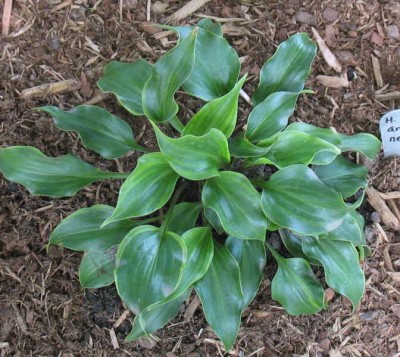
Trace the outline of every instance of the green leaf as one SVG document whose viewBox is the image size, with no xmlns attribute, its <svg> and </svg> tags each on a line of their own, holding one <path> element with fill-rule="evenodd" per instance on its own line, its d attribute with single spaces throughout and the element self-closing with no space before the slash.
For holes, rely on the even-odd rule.
<svg viewBox="0 0 400 357">
<path fill-rule="evenodd" d="M 341 134 L 338 134 L 341 142 L 341 149 L 343 152 L 350 151 L 356 151 L 361 153 L 368 157 L 368 158 L 373 159 L 377 156 L 380 151 L 381 147 L 381 142 L 374 136 L 370 134 L 366 133 L 361 133 L 350 136 L 345 135 Z"/>
<path fill-rule="evenodd" d="M 106 179 L 121 179 L 126 178 L 127 174 L 122 173 L 104 172 L 94 167 L 82 160 L 71 155 L 60 156 L 55 158 L 46 156 L 36 148 L 27 146 L 14 146 L 6 148 L 0 148 L 0 170 L 7 179 L 23 185 L 33 194 L 50 196 L 54 197 L 71 196 L 84 187 L 96 181 Z"/>
<path fill-rule="evenodd" d="M 163 157 L 161 153 L 150 153 L 140 157 L 134 170 L 128 177 L 122 185 L 120 191 L 116 208 L 112 216 L 104 222 L 104 226 L 111 222 L 129 218 L 143 216 L 151 213 L 162 207 L 170 198 L 174 190 L 177 181 L 179 177 Z"/>
<path fill-rule="evenodd" d="M 103 77 L 98 82 L 98 87 L 104 92 L 111 92 L 115 94 L 120 104 L 132 114 L 135 115 L 144 115 L 144 111 L 142 107 L 142 93 L 145 84 L 151 75 L 153 66 L 143 59 L 139 59 L 132 63 L 111 62 L 105 66 Z"/>
<path fill-rule="evenodd" d="M 265 63 L 260 72 L 260 82 L 258 87 L 253 96 L 254 105 L 257 105 L 265 100 L 271 93 L 284 91 L 287 92 L 300 92 L 303 88 L 306 80 L 309 75 L 312 62 L 316 54 L 317 48 L 315 44 L 306 33 L 300 33 L 290 37 L 289 39 L 281 43 L 274 55 Z"/>
<path fill-rule="evenodd" d="M 243 308 L 247 307 L 253 300 L 259 288 L 263 276 L 263 272 L 266 262 L 266 255 L 264 243 L 258 240 L 245 240 L 236 238 L 229 236 L 225 243 L 231 254 L 239 264 L 241 284 L 244 298 L 243 304 Z"/>
<path fill-rule="evenodd" d="M 96 205 L 89 208 L 82 208 L 62 220 L 60 224 L 55 228 L 50 237 L 49 244 L 56 244 L 72 250 L 81 251 L 98 251 L 103 252 L 112 246 L 120 243 L 128 232 L 140 223 L 129 220 L 123 220 L 109 224 L 106 227 L 100 228 L 105 220 L 109 218 L 114 212 L 114 207 L 103 205 Z"/>
<path fill-rule="evenodd" d="M 358 213 L 354 211 L 350 211 L 345 217 L 342 223 L 339 227 L 334 230 L 327 233 L 323 234 L 318 237 L 320 239 L 347 241 L 352 243 L 357 246 L 361 246 L 366 245 L 364 233 L 364 220 L 362 216 Z"/>
<path fill-rule="evenodd" d="M 219 129 L 228 139 L 231 135 L 236 126 L 238 105 L 238 99 L 241 88 L 247 76 L 244 76 L 227 95 L 215 99 L 203 106 L 199 112 L 191 119 L 182 132 L 182 135 L 193 134 L 191 135 L 199 136 L 208 134 L 212 128 Z"/>
<path fill-rule="evenodd" d="M 207 220 L 215 230 L 218 234 L 222 235 L 224 232 L 224 227 L 223 227 L 220 219 L 217 214 L 213 209 L 205 207 L 204 209 L 204 213 Z"/>
<path fill-rule="evenodd" d="M 240 326 L 244 297 L 241 289 L 240 280 L 240 271 L 239 266 L 226 247 L 219 244 L 214 244 L 214 256 L 210 266 L 204 277 L 196 283 L 195 289 L 202 303 L 206 320 L 224 344 L 227 352 L 233 345 Z"/>
<path fill-rule="evenodd" d="M 341 145 L 341 141 L 338 133 L 332 129 L 328 128 L 322 128 L 314 126 L 310 124 L 300 122 L 296 122 L 289 125 L 284 131 L 300 131 L 304 133 L 308 134 L 326 141 L 338 147 L 342 146 Z"/>
<path fill-rule="evenodd" d="M 38 109 L 48 113 L 53 116 L 55 124 L 59 129 L 78 132 L 84 145 L 102 156 L 108 159 L 119 157 L 132 150 L 141 150 L 143 148 L 135 142 L 132 131 L 127 123 L 103 109 L 99 107 L 86 105 L 82 105 L 76 107 L 69 111 L 65 112 L 53 106 L 42 107 Z"/>
<path fill-rule="evenodd" d="M 134 320 L 133 326 L 131 331 L 125 339 L 128 342 L 147 335 L 152 333 L 166 325 L 170 320 L 176 316 L 181 308 L 182 304 L 190 295 L 191 289 L 184 294 L 173 300 L 165 303 L 160 303 L 152 305 L 143 310 Z"/>
<path fill-rule="evenodd" d="M 301 258 L 294 258 L 286 259 L 282 258 L 277 259 L 278 269 L 276 274 L 271 283 L 271 294 L 272 298 L 280 303 L 288 313 L 292 315 L 309 314 L 313 314 L 318 312 L 324 308 L 324 291 L 321 285 L 316 278 L 308 262 Z"/>
<path fill-rule="evenodd" d="M 289 117 L 293 114 L 299 93 L 285 92 L 277 92 L 271 94 L 262 102 L 253 109 L 249 115 L 247 127 L 245 136 L 252 142 L 256 142 L 270 137 L 278 132 L 287 126 Z"/>
<path fill-rule="evenodd" d="M 301 235 L 318 235 L 332 230 L 340 226 L 349 210 L 342 198 L 340 194 L 323 184 L 312 170 L 306 166 L 302 165 L 293 165 L 282 169 L 272 175 L 268 181 L 263 185 L 262 202 L 262 207 L 268 219 L 282 227 L 286 227 Z"/>
<path fill-rule="evenodd" d="M 243 136 L 243 134 L 240 134 L 228 140 L 230 154 L 234 157 L 258 157 L 264 155 L 268 152 L 269 148 L 260 147 L 251 143 L 248 139 Z"/>
<path fill-rule="evenodd" d="M 151 76 L 144 86 L 142 99 L 144 112 L 148 118 L 154 122 L 163 122 L 172 119 L 178 111 L 178 106 L 174 99 L 174 95 L 176 91 L 189 76 L 193 70 L 196 33 L 194 30 L 192 34 L 179 43 L 176 47 L 161 58 L 157 62 L 154 66 Z"/>
<path fill-rule="evenodd" d="M 202 180 L 219 175 L 219 168 L 229 163 L 230 159 L 227 140 L 223 133 L 216 129 L 212 129 L 207 135 L 199 136 L 187 135 L 177 139 L 170 138 L 164 134 L 153 124 L 159 146 L 164 157 L 175 171 L 181 176 L 190 180 Z"/>
<path fill-rule="evenodd" d="M 301 243 L 302 236 L 300 236 L 296 234 L 285 228 L 281 228 L 283 229 L 279 229 L 279 234 L 285 246 L 285 247 L 293 257 L 305 259 L 311 261 L 309 262 L 315 265 L 320 265 L 320 263 L 319 262 L 309 258 L 305 255 L 302 249 L 302 241 Z"/>
<path fill-rule="evenodd" d="M 313 166 L 313 169 L 321 181 L 327 186 L 332 188 L 343 195 L 344 198 L 348 198 L 357 192 L 361 188 L 366 188 L 368 171 L 364 166 L 358 165 L 341 156 L 337 156 L 330 164 L 321 166 Z"/>
<path fill-rule="evenodd" d="M 295 164 L 302 164 L 307 165 L 314 161 L 316 155 L 322 152 L 330 152 L 332 155 L 325 164 L 333 160 L 335 156 L 340 154 L 340 149 L 326 141 L 305 133 L 298 131 L 284 131 L 277 139 L 275 143 L 270 148 L 264 157 L 266 161 L 280 168 L 286 167 Z"/>
<path fill-rule="evenodd" d="M 140 226 L 129 232 L 119 246 L 116 260 L 115 277 L 115 281 L 118 293 L 130 310 L 138 314 L 146 308 L 154 304 L 162 301 L 175 290 L 182 276 L 182 272 L 186 259 L 186 249 L 185 245 L 180 237 L 174 233 L 170 232 L 165 232 L 158 228 L 151 226 Z"/>
<path fill-rule="evenodd" d="M 204 186 L 202 193 L 202 199 L 204 206 L 215 211 L 219 218 L 225 231 L 232 236 L 243 239 L 254 239 L 265 240 L 265 236 L 268 222 L 262 210 L 261 205 L 260 195 L 245 176 L 239 173 L 227 171 L 222 171 L 219 177 L 209 179 Z"/>
<path fill-rule="evenodd" d="M 312 237 L 303 237 L 302 244 L 303 250 L 306 255 L 321 262 L 325 271 L 325 279 L 327 284 L 333 289 L 348 298 L 352 303 L 354 309 L 361 300 L 365 287 L 365 280 L 363 272 L 360 267 L 358 257 L 358 253 L 354 246 L 350 242 L 329 240 L 325 239 L 319 239 Z"/>
<path fill-rule="evenodd" d="M 197 26 L 214 34 L 218 36 L 223 36 L 222 28 L 220 23 L 218 22 L 214 22 L 210 19 L 206 18 L 204 18 L 197 23 Z"/>
<path fill-rule="evenodd" d="M 224 38 L 204 29 L 199 28 L 195 47 L 195 61 L 193 70 L 188 79 L 183 83 L 183 87 L 186 92 L 206 101 L 209 101 L 223 96 L 232 90 L 238 78 L 240 70 L 240 62 L 237 53 L 228 43 Z"/>
<path fill-rule="evenodd" d="M 176 315 L 181 304 L 189 296 L 190 288 L 194 283 L 204 276 L 208 269 L 212 260 L 214 251 L 212 237 L 210 229 L 206 227 L 200 227 L 192 229 L 184 234 L 182 238 L 187 248 L 187 260 L 183 272 L 182 277 L 175 291 L 164 300 L 143 310 L 139 317 L 135 321 L 132 331 L 127 338 L 129 340 L 151 333 L 165 325 L 168 321 Z"/>
<path fill-rule="evenodd" d="M 185 202 L 177 205 L 172 208 L 172 216 L 169 223 L 166 228 L 167 231 L 171 231 L 181 236 L 187 231 L 194 228 L 196 222 L 199 214 L 203 206 L 199 203 Z"/>
<path fill-rule="evenodd" d="M 106 251 L 92 251 L 85 253 L 80 264 L 79 271 L 79 277 L 80 283 L 83 288 L 88 288 L 92 289 L 104 287 L 112 284 L 114 281 L 115 255 L 117 250 L 117 246 L 112 246 Z"/>
</svg>

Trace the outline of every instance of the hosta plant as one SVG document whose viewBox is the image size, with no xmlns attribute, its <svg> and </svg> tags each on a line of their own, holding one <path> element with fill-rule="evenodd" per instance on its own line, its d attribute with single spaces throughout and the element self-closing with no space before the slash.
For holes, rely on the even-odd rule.
<svg viewBox="0 0 400 357">
<path fill-rule="evenodd" d="M 330 128 L 320 128 L 301 122 L 289 122 L 299 96 L 312 91 L 303 90 L 317 47 L 305 33 L 296 34 L 280 45 L 275 54 L 262 66 L 258 86 L 254 91 L 248 117 L 238 117 L 238 103 L 247 75 L 241 75 L 238 55 L 223 37 L 220 25 L 204 19 L 195 27 L 167 27 L 179 35 L 178 44 L 153 65 L 141 58 L 132 63 L 110 62 L 98 84 L 101 91 L 114 93 L 120 104 L 134 116 L 146 116 L 149 130 L 154 130 L 159 150 L 150 150 L 138 144 L 128 124 L 100 107 L 83 105 L 66 112 L 50 105 L 39 109 L 51 115 L 57 128 L 77 132 L 85 146 L 106 159 L 117 158 L 135 150 L 143 153 L 132 172 L 123 173 L 103 171 L 72 155 L 48 157 L 33 147 L 16 146 L 0 148 L 0 170 L 7 179 L 22 184 L 33 194 L 60 197 L 70 196 L 93 182 L 108 179 L 124 179 L 115 207 L 101 204 L 79 210 L 64 219 L 51 234 L 49 243 L 84 252 L 79 271 L 80 282 L 84 288 L 99 288 L 115 283 L 119 296 L 135 316 L 128 341 L 150 334 L 162 327 L 178 313 L 182 304 L 194 291 L 200 298 L 206 320 L 228 349 L 232 347 L 240 325 L 241 315 L 257 293 L 268 257 L 275 259 L 277 270 L 271 284 L 272 297 L 291 315 L 316 313 L 325 308 L 324 287 L 328 286 L 349 299 L 355 308 L 360 301 L 365 285 L 360 262 L 367 251 L 364 235 L 364 219 L 357 211 L 362 201 L 367 182 L 367 170 L 349 159 L 349 152 L 357 152 L 374 159 L 380 148 L 380 142 L 370 134 L 343 135 Z M 203 105 L 190 119 L 181 117 L 175 95 L 178 90 L 198 99 Z M 282 245 L 277 244 L 276 237 L 281 239 Z"/>
</svg>

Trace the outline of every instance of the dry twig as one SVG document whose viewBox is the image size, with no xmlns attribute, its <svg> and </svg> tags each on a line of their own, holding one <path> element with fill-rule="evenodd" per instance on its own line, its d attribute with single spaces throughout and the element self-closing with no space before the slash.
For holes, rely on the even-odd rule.
<svg viewBox="0 0 400 357">
<path fill-rule="evenodd" d="M 372 55 L 371 55 L 373 70 L 376 83 L 378 87 L 378 88 L 382 88 L 384 84 L 379 61 L 378 58 Z"/>
<path fill-rule="evenodd" d="M 325 43 L 325 42 L 314 27 L 312 27 L 312 31 L 315 39 L 321 52 L 323 57 L 328 65 L 336 71 L 336 72 L 341 73 L 342 71 L 342 67 L 336 57 L 331 51 Z"/>
<path fill-rule="evenodd" d="M 191 0 L 191 1 L 177 11 L 175 13 L 168 17 L 167 21 L 170 22 L 177 22 L 187 17 L 196 11 L 207 3 L 211 1 L 212 0 Z"/>
<path fill-rule="evenodd" d="M 400 230 L 400 223 L 399 221 L 386 204 L 386 203 L 380 196 L 377 190 L 371 187 L 367 189 L 367 193 L 368 201 L 371 205 L 379 214 L 386 226 L 392 229 L 396 230 Z"/>
<path fill-rule="evenodd" d="M 2 35 L 4 36 L 8 36 L 10 27 L 11 16 L 13 0 L 5 0 L 3 11 L 2 24 Z"/>
<path fill-rule="evenodd" d="M 78 90 L 80 87 L 80 82 L 69 79 L 71 80 L 66 80 L 54 83 L 40 85 L 38 86 L 26 89 L 21 93 L 21 98 L 26 100 L 37 97 L 43 97 L 47 95 L 52 94 L 66 93 Z"/>
</svg>

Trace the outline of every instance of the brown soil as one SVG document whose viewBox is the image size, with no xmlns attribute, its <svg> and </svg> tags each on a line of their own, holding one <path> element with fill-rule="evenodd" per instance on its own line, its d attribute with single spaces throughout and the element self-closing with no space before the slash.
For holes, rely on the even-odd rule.
<svg viewBox="0 0 400 357">
<path fill-rule="evenodd" d="M 126 316 L 114 288 L 85 291 L 80 288 L 77 276 L 80 254 L 54 247 L 46 251 L 49 234 L 61 219 L 77 209 L 99 203 L 115 205 L 120 182 L 106 182 L 86 188 L 72 199 L 57 199 L 32 196 L 23 188 L 0 177 L 0 355 L 5 356 L 215 356 L 224 355 L 216 337 L 207 326 L 200 307 L 189 320 L 183 323 L 183 315 L 192 299 L 188 301 L 179 317 L 155 334 L 153 340 L 125 343 L 123 339 L 129 331 L 131 316 Z M 134 167 L 137 156 L 133 154 L 114 161 L 99 160 L 97 155 L 87 152 L 74 134 L 57 131 L 47 116 L 31 109 L 50 104 L 65 108 L 84 103 L 100 94 L 95 85 L 104 65 L 111 60 L 131 61 L 139 57 L 154 61 L 170 48 L 173 37 L 159 39 L 147 24 L 147 3 L 152 3 L 151 22 L 165 23 L 167 17 L 183 6 L 186 1 L 172 0 L 165 1 L 59 0 L 28 1 L 16 0 L 13 4 L 10 35 L 0 39 L 0 145 L 32 145 L 53 156 L 72 152 L 101 168 L 128 171 Z M 251 94 L 257 83 L 257 74 L 263 62 L 288 35 L 301 31 L 310 33 L 312 24 L 324 38 L 349 72 L 356 68 L 357 77 L 347 88 L 331 89 L 322 86 L 314 79 L 317 74 L 335 75 L 319 54 L 308 85 L 317 93 L 301 98 L 295 118 L 324 127 L 330 126 L 343 133 L 369 132 L 378 136 L 378 119 L 385 111 L 396 108 L 400 101 L 379 102 L 375 97 L 377 87 L 371 62 L 371 54 L 379 60 L 386 91 L 400 90 L 400 59 L 399 34 L 400 6 L 397 1 L 322 0 L 310 1 L 213 0 L 181 22 L 194 23 L 205 15 L 223 18 L 225 34 L 243 58 L 243 71 L 251 75 L 245 90 Z M 345 299 L 330 294 L 331 304 L 327 310 L 313 316 L 290 317 L 270 297 L 270 283 L 274 267 L 269 265 L 258 296 L 244 314 L 234 353 L 240 356 L 400 356 L 400 235 L 387 227 L 366 203 L 363 208 L 367 224 L 367 237 L 373 252 L 363 265 L 367 280 L 366 293 L 358 309 L 354 313 Z M 370 166 L 373 187 L 382 192 L 398 191 L 400 173 L 397 159 L 380 159 Z M 80 82 L 79 89 L 73 92 L 23 100 L 20 95 L 24 89 L 64 79 L 74 79 Z M 127 116 L 111 97 L 98 103 L 127 119 L 144 145 L 154 143 L 150 129 L 143 120 Z M 391 200 L 389 207 L 398 216 L 398 202 Z M 122 316 L 122 323 L 113 329 L 114 324 Z"/>
</svg>

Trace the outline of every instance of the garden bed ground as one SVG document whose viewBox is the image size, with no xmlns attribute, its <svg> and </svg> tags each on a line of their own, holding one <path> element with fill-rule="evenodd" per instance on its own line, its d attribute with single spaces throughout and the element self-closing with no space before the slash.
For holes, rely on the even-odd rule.
<svg viewBox="0 0 400 357">
<path fill-rule="evenodd" d="M 99 203 L 115 205 L 120 182 L 107 182 L 90 186 L 71 199 L 54 199 L 32 196 L 23 188 L 0 177 L 0 356 L 213 356 L 224 355 L 218 341 L 207 325 L 200 307 L 193 311 L 197 301 L 189 299 L 178 318 L 156 333 L 152 341 L 124 343 L 123 338 L 129 332 L 131 316 L 127 315 L 113 287 L 86 292 L 80 288 L 77 276 L 80 254 L 54 247 L 46 251 L 49 234 L 61 219 L 77 209 Z M 61 132 L 53 127 L 48 116 L 33 110 L 37 106 L 52 104 L 67 109 L 74 105 L 95 101 L 128 120 L 143 145 L 154 144 L 151 128 L 141 118 L 129 118 L 112 98 L 100 96 L 95 84 L 104 65 L 111 60 L 132 61 L 139 57 L 154 61 L 171 47 L 175 38 L 148 26 L 148 14 L 151 22 L 162 23 L 184 5 L 185 1 L 104 0 L 13 0 L 10 34 L 0 39 L 0 146 L 31 145 L 52 156 L 72 152 L 101 168 L 128 171 L 134 167 L 138 155 L 133 154 L 108 162 L 85 150 L 74 134 Z M 400 5 L 398 1 L 321 0 L 307 1 L 215 0 L 208 3 L 180 23 L 194 23 L 204 16 L 220 18 L 229 41 L 238 51 L 242 60 L 242 72 L 248 72 L 250 80 L 244 89 L 251 94 L 256 85 L 259 68 L 280 42 L 295 32 L 304 31 L 311 34 L 311 25 L 323 36 L 351 77 L 353 72 L 357 74 L 348 87 L 333 89 L 322 86 L 314 78 L 319 74 L 336 75 L 318 54 L 308 85 L 316 94 L 301 97 L 294 119 L 348 133 L 367 132 L 378 135 L 378 120 L 383 113 L 400 105 L 400 100 L 387 101 L 378 96 L 382 85 L 387 86 L 382 93 L 400 90 Z M 367 224 L 367 238 L 373 253 L 363 264 L 367 280 L 366 294 L 357 310 L 353 313 L 347 300 L 327 292 L 331 301 L 328 310 L 314 316 L 290 317 L 270 297 L 270 282 L 274 268 L 273 264 L 267 264 L 266 275 L 256 299 L 244 313 L 234 353 L 241 356 L 400 356 L 400 235 L 379 217 L 367 202 L 362 208 Z M 376 162 L 370 163 L 371 185 L 381 192 L 395 192 L 395 199 L 385 201 L 394 215 L 399 215 L 400 166 L 396 158 L 385 159 L 381 155 Z M 31 96 L 23 90 L 40 85 L 68 80 L 74 80 L 68 93 Z M 373 71 L 371 55 L 380 63 L 382 79 Z M 184 107 L 196 108 L 192 100 L 183 97 Z M 3 14 L 4 1 L 0 8 Z"/>
</svg>

